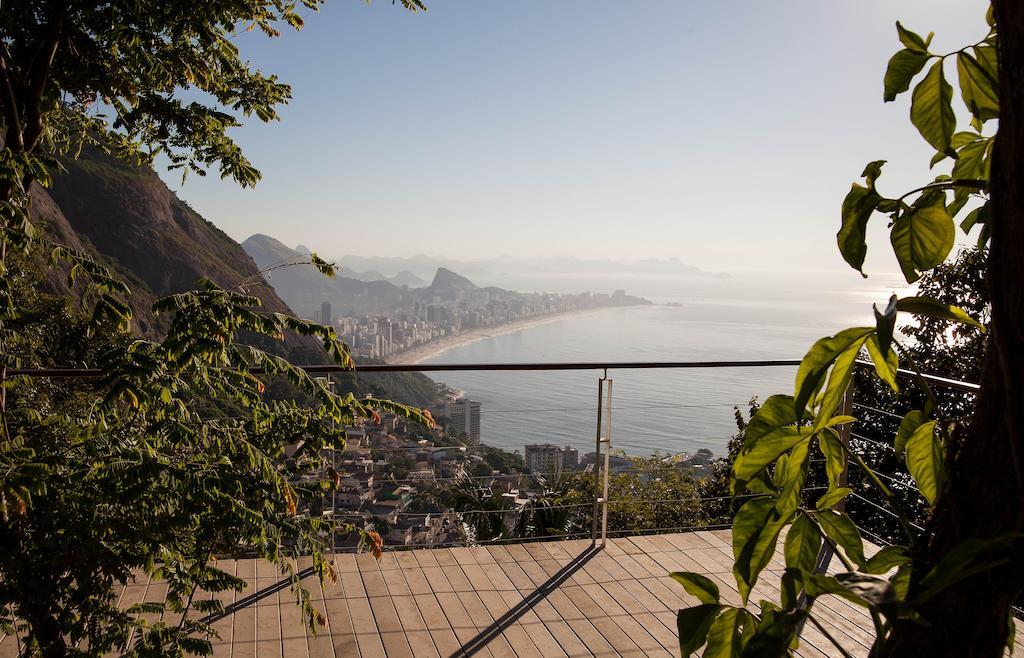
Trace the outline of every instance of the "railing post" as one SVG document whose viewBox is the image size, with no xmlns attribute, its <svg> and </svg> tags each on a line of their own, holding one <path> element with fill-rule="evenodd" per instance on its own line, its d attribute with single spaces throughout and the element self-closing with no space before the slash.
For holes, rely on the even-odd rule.
<svg viewBox="0 0 1024 658">
<path fill-rule="evenodd" d="M 612 435 L 612 391 L 613 379 L 607 379 L 607 391 L 605 439 L 606 443 L 604 453 L 603 476 L 602 513 L 601 546 L 605 547 L 607 538 L 607 531 L 609 496 L 610 464 L 610 458 Z"/>
<path fill-rule="evenodd" d="M 595 453 L 593 466 L 594 484 L 594 501 L 592 515 L 592 546 L 596 545 L 598 533 L 598 519 L 600 500 L 599 460 L 601 456 L 602 444 L 602 410 L 604 384 L 605 378 L 598 378 L 597 405 L 597 422 L 595 440 Z"/>
</svg>

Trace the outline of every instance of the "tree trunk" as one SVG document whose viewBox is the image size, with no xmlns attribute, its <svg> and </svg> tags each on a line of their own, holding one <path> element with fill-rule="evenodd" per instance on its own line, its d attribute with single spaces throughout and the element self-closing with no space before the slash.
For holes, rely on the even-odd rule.
<svg viewBox="0 0 1024 658">
<path fill-rule="evenodd" d="M 991 234 L 987 281 L 992 304 L 991 338 L 983 369 L 981 385 L 970 429 L 950 439 L 947 449 L 947 477 L 929 527 L 935 534 L 915 550 L 911 599 L 925 573 L 955 546 L 970 538 L 992 538 L 1021 531 L 1024 494 L 1024 444 L 1021 433 L 1024 423 L 1024 207 L 1024 3 L 1019 0 L 993 0 L 999 37 L 1000 81 L 1000 115 L 991 171 Z M 1024 584 L 1024 555 L 1015 555 L 1009 565 L 961 581 L 917 608 L 927 622 L 899 621 L 879 654 L 887 656 L 932 656 L 995 657 L 1003 655 L 1009 631 L 1008 612 Z"/>
</svg>

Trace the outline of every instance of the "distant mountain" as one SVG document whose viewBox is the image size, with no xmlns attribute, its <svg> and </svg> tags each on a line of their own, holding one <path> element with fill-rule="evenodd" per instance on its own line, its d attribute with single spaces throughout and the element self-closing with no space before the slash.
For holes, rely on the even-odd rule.
<svg viewBox="0 0 1024 658">
<path fill-rule="evenodd" d="M 201 277 L 207 277 L 227 288 L 248 279 L 247 291 L 261 299 L 266 310 L 287 313 L 288 307 L 275 291 L 258 277 L 256 265 L 236 242 L 181 201 L 150 168 L 133 166 L 87 148 L 78 159 L 62 161 L 67 172 L 55 176 L 53 186 L 47 190 L 36 187 L 33 191 L 35 213 L 55 239 L 93 254 L 127 280 L 132 292 L 128 300 L 133 309 L 135 330 L 148 337 L 157 337 L 167 319 L 154 316 L 150 306 L 156 298 L 193 288 Z M 52 280 L 51 290 L 62 293 L 68 291 Z"/>
<path fill-rule="evenodd" d="M 479 287 L 472 283 L 469 279 L 446 268 L 442 267 L 437 270 L 433 280 L 428 290 L 432 291 L 451 290 L 477 290 Z"/>
<path fill-rule="evenodd" d="M 438 268 L 457 270 L 469 276 L 487 275 L 491 272 L 481 265 L 471 262 L 442 258 L 435 258 L 422 254 L 418 254 L 410 257 L 364 257 L 352 255 L 346 255 L 336 260 L 340 264 L 358 271 L 375 270 L 389 276 L 405 271 L 423 280 L 427 280 L 431 278 Z"/>
<path fill-rule="evenodd" d="M 157 297 L 192 289 L 201 277 L 207 277 L 228 288 L 246 280 L 244 289 L 261 300 L 265 311 L 291 313 L 292 309 L 258 274 L 258 266 L 240 245 L 178 198 L 151 168 L 130 165 L 91 150 L 85 150 L 79 159 L 62 161 L 67 171 L 55 176 L 53 187 L 46 189 L 32 185 L 32 213 L 52 240 L 88 253 L 109 267 L 130 286 L 131 294 L 127 300 L 133 310 L 132 330 L 148 338 L 157 338 L 166 328 L 167 316 L 156 316 L 150 308 Z M 368 393 L 422 406 L 432 402 L 437 386 L 428 378 L 418 373 L 339 375 L 338 392 Z M 324 363 L 328 359 L 317 341 L 291 333 L 284 343 L 264 344 L 298 363 Z M 59 272 L 50 269 L 44 286 L 53 294 L 71 294 Z M 290 252 L 267 240 L 265 258 L 274 258 Z M 392 290 L 399 290 L 390 284 L 381 283 Z"/>
<path fill-rule="evenodd" d="M 569 257 L 524 258 L 506 255 L 491 258 L 462 261 L 419 254 L 409 257 L 364 257 L 348 255 L 338 259 L 338 263 L 356 271 L 371 270 L 386 276 L 405 270 L 423 279 L 428 279 L 439 267 L 460 272 L 468 276 L 482 276 L 504 274 L 612 274 L 617 273 L 712 277 L 728 277 L 723 273 L 709 272 L 683 262 L 679 258 L 656 259 L 644 259 L 633 262 L 626 262 L 607 259 L 584 259 Z"/>
<path fill-rule="evenodd" d="M 389 309 L 399 302 L 403 293 L 402 289 L 386 281 L 363 281 L 347 274 L 356 274 L 347 268 L 339 268 L 336 277 L 327 278 L 312 265 L 305 264 L 271 270 L 265 276 L 268 282 L 297 312 L 306 317 L 312 317 L 324 301 L 332 304 L 332 313 L 336 315 L 347 312 L 362 314 L 378 312 Z M 261 234 L 256 234 L 245 240 L 241 246 L 261 269 L 283 262 L 301 260 L 304 254 L 290 248 L 274 238 Z"/>
<path fill-rule="evenodd" d="M 402 270 L 388 280 L 396 286 L 407 286 L 410 288 L 417 288 L 426 286 L 426 281 L 407 270 Z"/>
</svg>

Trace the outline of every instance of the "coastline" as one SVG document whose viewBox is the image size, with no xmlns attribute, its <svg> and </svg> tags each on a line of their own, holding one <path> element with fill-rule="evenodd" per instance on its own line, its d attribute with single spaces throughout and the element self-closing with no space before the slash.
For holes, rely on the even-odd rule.
<svg viewBox="0 0 1024 658">
<path fill-rule="evenodd" d="M 446 351 L 481 339 L 494 337 L 555 322 L 572 317 L 582 316 L 622 308 L 622 306 L 607 306 L 597 308 L 579 309 L 536 316 L 498 325 L 490 325 L 469 330 L 453 336 L 449 336 L 390 355 L 385 359 L 385 363 L 392 364 L 414 365 L 436 356 Z"/>
</svg>

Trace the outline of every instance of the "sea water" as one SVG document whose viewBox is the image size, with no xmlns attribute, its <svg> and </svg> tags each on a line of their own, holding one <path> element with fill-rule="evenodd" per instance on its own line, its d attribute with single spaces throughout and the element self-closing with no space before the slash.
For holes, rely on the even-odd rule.
<svg viewBox="0 0 1024 658">
<path fill-rule="evenodd" d="M 607 309 L 477 340 L 448 349 L 424 363 L 482 363 L 658 361 L 698 361 L 800 359 L 815 340 L 849 326 L 872 324 L 871 302 L 883 306 L 889 294 L 904 286 L 895 276 L 862 281 L 857 277 L 826 275 L 738 275 L 727 278 L 697 277 L 647 277 L 541 274 L 526 276 L 477 277 L 479 284 L 528 291 L 567 292 L 608 292 L 619 288 L 652 300 L 657 305 Z M 730 436 L 736 432 L 734 409 L 746 410 L 750 398 L 792 392 L 796 367 L 734 367 L 715 369 L 609 370 L 612 381 L 612 446 L 632 455 L 694 453 L 702 447 L 723 455 Z M 528 443 L 546 443 L 575 446 L 583 454 L 593 450 L 596 420 L 597 379 L 605 373 L 598 371 L 448 372 L 434 376 L 482 403 L 482 443 L 521 452 Z"/>
</svg>

